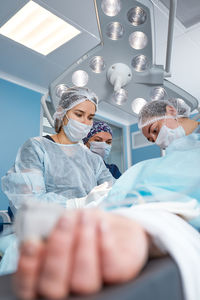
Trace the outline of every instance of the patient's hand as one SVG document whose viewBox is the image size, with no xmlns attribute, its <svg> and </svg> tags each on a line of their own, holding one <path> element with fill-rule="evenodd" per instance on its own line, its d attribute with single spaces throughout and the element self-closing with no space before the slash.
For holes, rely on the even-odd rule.
<svg viewBox="0 0 200 300">
<path fill-rule="evenodd" d="M 47 241 L 27 241 L 21 247 L 21 252 L 19 260 L 18 269 L 14 279 L 17 295 L 23 299 L 33 299 L 39 295 L 43 296 L 49 299 L 58 299 L 63 297 L 72 292 L 84 294 L 92 293 L 98 291 L 101 287 L 103 283 L 120 283 L 135 277 L 145 264 L 148 256 L 148 239 L 146 234 L 140 226 L 130 219 L 109 213 L 104 212 L 91 209 L 87 210 L 72 212 L 68 215 L 61 217 L 59 221 Z"/>
</svg>

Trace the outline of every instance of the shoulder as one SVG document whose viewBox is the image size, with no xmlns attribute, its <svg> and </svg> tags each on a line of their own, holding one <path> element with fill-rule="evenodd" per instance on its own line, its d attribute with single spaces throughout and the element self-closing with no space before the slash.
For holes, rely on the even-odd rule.
<svg viewBox="0 0 200 300">
<path fill-rule="evenodd" d="M 25 142 L 20 148 L 19 151 L 21 153 L 28 152 L 26 153 L 31 153 L 44 151 L 43 139 L 46 139 L 42 137 L 37 136 L 39 137 L 34 137 L 30 138 L 27 140 Z"/>
</svg>

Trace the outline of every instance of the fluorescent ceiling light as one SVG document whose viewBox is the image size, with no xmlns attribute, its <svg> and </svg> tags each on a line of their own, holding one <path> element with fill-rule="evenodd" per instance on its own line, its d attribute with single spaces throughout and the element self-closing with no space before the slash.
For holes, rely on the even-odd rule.
<svg viewBox="0 0 200 300">
<path fill-rule="evenodd" d="M 1 34 L 23 45 L 44 55 L 46 55 L 53 51 L 79 34 L 81 32 L 74 27 L 36 3 L 32 1 L 30 1 L 21 9 L 0 28 L 0 34 Z"/>
</svg>

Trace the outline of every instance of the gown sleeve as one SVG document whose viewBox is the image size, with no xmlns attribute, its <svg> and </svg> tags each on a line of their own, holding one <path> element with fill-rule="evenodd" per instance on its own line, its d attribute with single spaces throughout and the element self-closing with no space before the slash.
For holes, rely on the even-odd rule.
<svg viewBox="0 0 200 300">
<path fill-rule="evenodd" d="M 33 139 L 29 139 L 18 151 L 17 156 L 15 162 L 13 166 L 2 179 L 2 189 L 9 199 L 11 208 L 13 208 L 14 212 L 19 209 L 23 202 L 31 200 L 38 201 L 55 202 L 64 206 L 66 206 L 66 198 L 61 195 L 51 192 L 46 191 L 44 175 L 44 151 L 39 142 Z"/>
</svg>

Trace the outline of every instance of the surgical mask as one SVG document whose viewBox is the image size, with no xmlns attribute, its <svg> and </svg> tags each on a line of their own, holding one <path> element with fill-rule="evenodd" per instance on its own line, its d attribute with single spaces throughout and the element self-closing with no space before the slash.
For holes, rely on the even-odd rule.
<svg viewBox="0 0 200 300">
<path fill-rule="evenodd" d="M 89 132 L 92 127 L 92 125 L 87 125 L 85 124 L 70 118 L 69 120 L 68 118 L 68 123 L 62 127 L 66 135 L 70 140 L 70 141 L 74 142 L 78 142 L 82 140 L 83 138 L 87 136 Z"/>
<path fill-rule="evenodd" d="M 95 153 L 100 155 L 103 159 L 103 160 L 107 160 L 108 157 L 110 153 L 111 149 L 112 146 L 108 144 L 105 142 L 98 142 L 92 141 L 94 142 L 90 142 L 90 150 Z"/>
<path fill-rule="evenodd" d="M 167 148 L 171 142 L 172 143 L 175 140 L 184 136 L 185 136 L 185 132 L 182 126 L 178 126 L 177 128 L 173 129 L 169 128 L 165 125 L 163 125 L 159 133 L 155 142 L 155 143 L 163 149 Z"/>
</svg>

